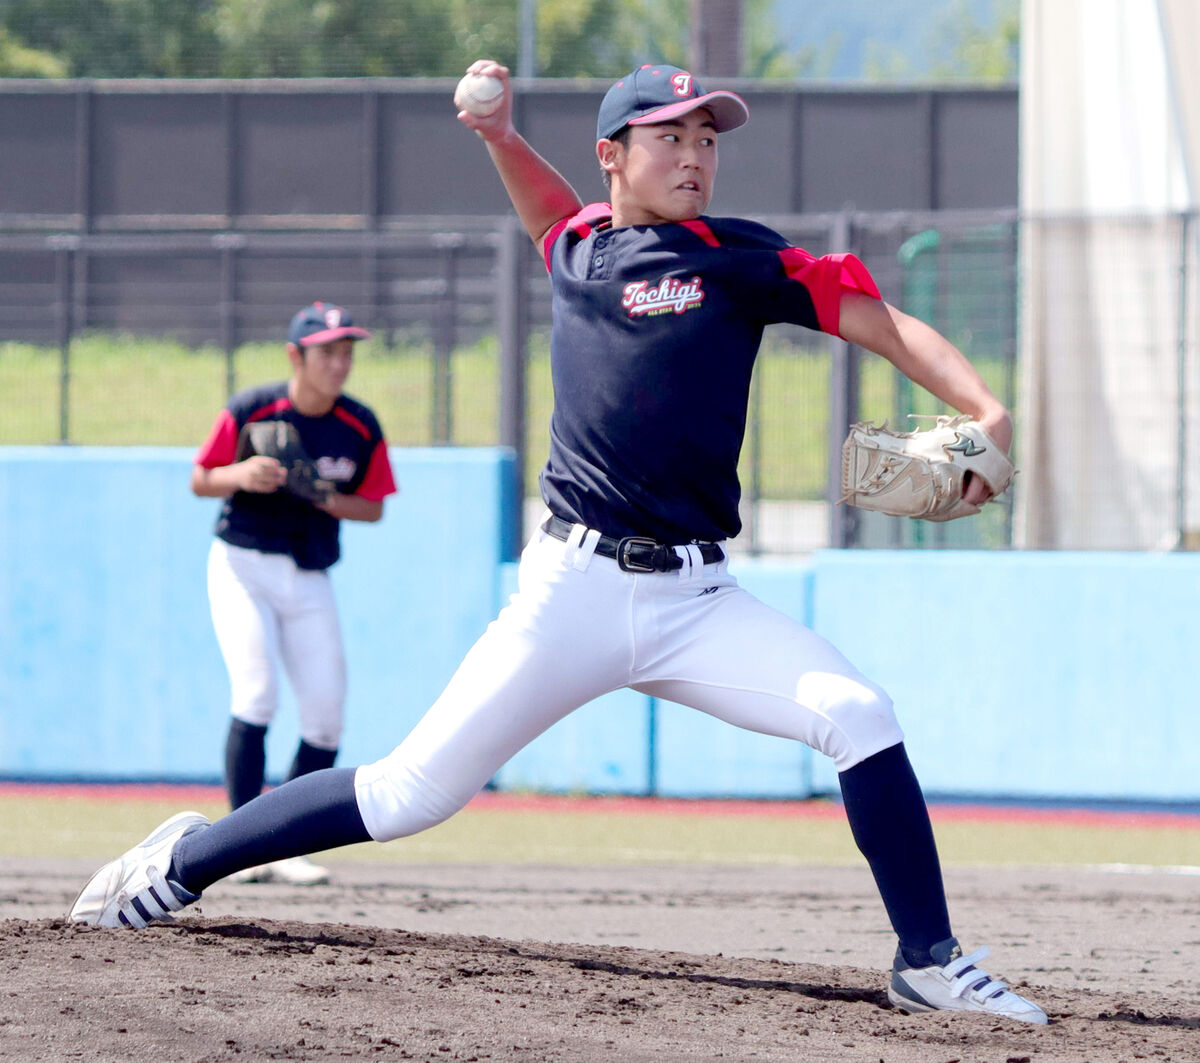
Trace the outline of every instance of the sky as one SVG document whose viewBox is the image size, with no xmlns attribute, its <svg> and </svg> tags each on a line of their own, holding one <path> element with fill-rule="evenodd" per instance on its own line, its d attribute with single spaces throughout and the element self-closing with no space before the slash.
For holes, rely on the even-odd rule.
<svg viewBox="0 0 1200 1063">
<path fill-rule="evenodd" d="M 884 47 L 898 49 L 912 65 L 912 77 L 918 77 L 928 72 L 928 37 L 937 31 L 940 21 L 957 7 L 967 4 L 977 20 L 985 24 L 994 21 L 1000 0 L 776 0 L 776 21 L 791 48 L 798 49 L 810 44 L 822 47 L 836 34 L 843 39 L 835 54 L 834 64 L 826 76 L 837 79 L 863 77 L 869 41 L 874 40 Z"/>
</svg>

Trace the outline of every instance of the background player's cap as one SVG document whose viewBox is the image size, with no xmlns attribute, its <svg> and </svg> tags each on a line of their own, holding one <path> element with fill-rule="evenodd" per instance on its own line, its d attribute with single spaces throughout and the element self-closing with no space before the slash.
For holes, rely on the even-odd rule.
<svg viewBox="0 0 1200 1063">
<path fill-rule="evenodd" d="M 647 64 L 633 71 L 610 87 L 601 104 L 598 114 L 597 139 L 610 138 L 624 126 L 660 122 L 685 114 L 698 107 L 707 107 L 713 115 L 716 131 L 723 132 L 736 128 L 748 120 L 749 114 L 745 102 L 735 93 L 721 90 L 706 93 L 692 74 L 679 68 L 660 64 Z"/>
<path fill-rule="evenodd" d="M 302 347 L 310 345 L 329 343 L 342 338 L 349 338 L 355 340 L 367 339 L 371 336 L 368 330 L 354 325 L 350 314 L 342 307 L 321 302 L 316 302 L 296 313 L 292 319 L 289 330 L 289 342 Z"/>
</svg>

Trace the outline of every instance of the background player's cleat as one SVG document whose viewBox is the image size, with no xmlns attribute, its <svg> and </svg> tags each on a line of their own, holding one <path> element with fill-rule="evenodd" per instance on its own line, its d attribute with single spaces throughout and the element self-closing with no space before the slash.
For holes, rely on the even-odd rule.
<svg viewBox="0 0 1200 1063">
<path fill-rule="evenodd" d="M 278 882 L 293 885 L 319 885 L 329 883 L 330 877 L 329 870 L 314 863 L 306 856 L 295 857 L 251 867 L 227 876 L 227 881 L 237 884 Z"/>
<path fill-rule="evenodd" d="M 161 824 L 142 842 L 96 872 L 80 892 L 67 915 L 67 921 L 97 926 L 143 928 L 153 921 L 169 921 L 172 913 L 199 899 L 199 894 L 192 894 L 176 883 L 169 883 L 166 878 L 175 845 L 185 836 L 210 824 L 209 820 L 200 813 L 190 811 L 177 814 Z"/>
<path fill-rule="evenodd" d="M 293 858 L 277 861 L 270 865 L 274 881 L 295 885 L 318 885 L 328 883 L 330 878 L 328 869 L 316 864 L 305 856 L 298 856 Z"/>
<path fill-rule="evenodd" d="M 250 867 L 237 871 L 225 877 L 224 881 L 235 884 L 247 884 L 271 881 L 269 863 Z"/>
<path fill-rule="evenodd" d="M 1044 1010 L 1010 990 L 1005 983 L 994 978 L 974 965 L 988 954 L 986 947 L 964 956 L 956 939 L 950 938 L 931 947 L 934 965 L 920 968 L 911 968 L 898 951 L 888 992 L 890 1003 L 906 1013 L 920 1013 L 938 1010 L 955 1010 L 981 1012 L 1030 1023 L 1045 1024 L 1049 1021 Z"/>
</svg>

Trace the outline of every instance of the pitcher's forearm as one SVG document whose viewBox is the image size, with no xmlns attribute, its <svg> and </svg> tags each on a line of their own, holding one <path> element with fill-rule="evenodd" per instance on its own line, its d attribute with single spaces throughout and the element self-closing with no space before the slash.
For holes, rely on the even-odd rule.
<svg viewBox="0 0 1200 1063">
<path fill-rule="evenodd" d="M 968 359 L 948 340 L 932 327 L 884 302 L 864 295 L 851 293 L 843 296 L 840 317 L 840 333 L 845 339 L 884 357 L 908 378 L 954 409 L 991 424 L 1007 419 L 1007 411 Z"/>
</svg>

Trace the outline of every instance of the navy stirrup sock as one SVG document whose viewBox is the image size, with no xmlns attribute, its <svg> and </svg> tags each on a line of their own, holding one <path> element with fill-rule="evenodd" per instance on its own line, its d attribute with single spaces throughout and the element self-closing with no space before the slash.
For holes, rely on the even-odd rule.
<svg viewBox="0 0 1200 1063">
<path fill-rule="evenodd" d="M 290 781 L 315 771 L 333 767 L 337 754 L 337 749 L 329 750 L 315 747 L 301 738 L 286 781 Z"/>
<path fill-rule="evenodd" d="M 265 739 L 268 727 L 252 724 L 234 717 L 231 722 L 227 737 L 225 751 L 225 784 L 230 807 L 236 809 L 259 795 L 263 789 L 265 770 Z"/>
<path fill-rule="evenodd" d="M 931 965 L 930 946 L 952 937 L 939 859 L 926 805 L 902 742 L 878 753 L 838 775 L 847 815 L 855 841 L 871 868 L 888 916 L 899 938 L 901 955 L 913 968 Z"/>
<path fill-rule="evenodd" d="M 211 825 L 184 837 L 175 847 L 167 877 L 194 895 L 213 883 L 243 868 L 370 840 L 358 808 L 354 788 L 355 768 L 333 768 L 310 773 L 276 788 L 237 809 Z"/>
</svg>

